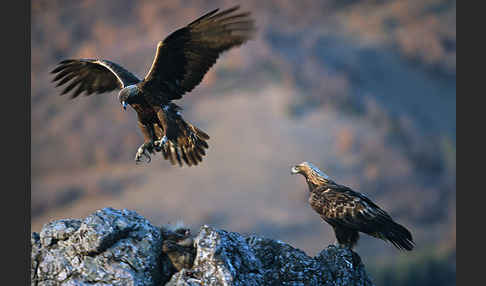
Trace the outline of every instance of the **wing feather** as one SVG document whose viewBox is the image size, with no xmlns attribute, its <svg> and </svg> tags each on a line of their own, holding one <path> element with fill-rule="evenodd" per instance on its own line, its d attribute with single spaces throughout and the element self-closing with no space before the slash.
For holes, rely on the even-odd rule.
<svg viewBox="0 0 486 286">
<path fill-rule="evenodd" d="M 85 91 L 86 95 L 97 94 L 111 91 L 125 87 L 140 82 L 140 79 L 116 63 L 107 60 L 89 59 L 70 59 L 61 61 L 51 73 L 56 74 L 52 82 L 57 82 L 56 87 L 68 84 L 60 94 L 63 95 L 68 93 L 77 87 L 71 95 L 71 98 L 75 98 Z"/>
<path fill-rule="evenodd" d="M 379 207 L 366 197 L 346 187 L 326 187 L 320 198 L 322 202 L 322 216 L 330 218 L 336 222 L 346 227 L 361 231 L 371 228 L 386 221 L 391 220 L 391 217 L 379 208 Z"/>
<path fill-rule="evenodd" d="M 221 53 L 231 48 L 242 44 L 251 38 L 254 30 L 254 23 L 248 12 L 244 13 L 232 14 L 240 7 L 236 6 L 218 13 L 218 9 L 212 11 L 195 20 L 188 25 L 175 31 L 158 44 L 156 54 L 151 67 L 144 80 L 144 86 L 160 90 L 169 100 L 181 98 L 183 94 L 190 91 L 200 83 L 207 72 L 215 63 Z"/>
<path fill-rule="evenodd" d="M 406 228 L 393 221 L 392 217 L 374 203 L 367 197 L 344 186 L 336 185 L 331 187 L 327 186 L 325 188 L 317 189 L 313 192 L 321 194 L 314 198 L 320 202 L 316 203 L 311 202 L 311 205 L 319 206 L 316 209 L 322 218 L 332 225 L 337 225 L 365 233 L 389 241 L 399 248 L 404 249 L 411 250 L 414 244 L 411 234 Z"/>
</svg>

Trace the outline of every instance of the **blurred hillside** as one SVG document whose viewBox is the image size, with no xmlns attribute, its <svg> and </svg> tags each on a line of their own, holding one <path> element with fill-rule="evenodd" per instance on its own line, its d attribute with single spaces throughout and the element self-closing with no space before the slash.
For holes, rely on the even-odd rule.
<svg viewBox="0 0 486 286">
<path fill-rule="evenodd" d="M 375 264 L 376 285 L 405 285 L 393 280 L 382 270 L 411 273 L 420 279 L 420 272 L 403 265 L 434 265 L 428 273 L 448 275 L 447 283 L 455 286 L 456 119 L 456 1 L 413 0 L 405 1 L 289 1 L 241 1 L 242 9 L 252 11 L 259 29 L 254 40 L 223 55 L 197 88 L 178 102 L 184 109 L 184 117 L 211 135 L 209 154 L 200 166 L 193 168 L 174 168 L 158 154 L 149 165 L 137 166 L 132 159 L 142 140 L 133 110 L 122 111 L 115 92 L 70 100 L 53 87 L 49 72 L 61 59 L 82 57 L 111 59 L 142 78 L 152 63 L 157 41 L 211 9 L 231 7 L 236 1 L 86 1 L 33 1 L 31 20 L 31 77 L 32 231 L 39 231 L 41 226 L 50 220 L 68 217 L 84 217 L 100 207 L 131 208 L 154 222 L 161 224 L 184 219 L 185 223 L 196 229 L 204 223 L 245 233 L 255 233 L 289 242 L 312 255 L 334 240 L 332 230 L 307 205 L 307 187 L 302 177 L 290 176 L 290 165 L 310 160 L 338 181 L 367 194 L 401 223 L 411 229 L 417 244 L 417 252 L 400 253 L 390 245 L 363 235 L 357 248 L 366 265 Z"/>
</svg>

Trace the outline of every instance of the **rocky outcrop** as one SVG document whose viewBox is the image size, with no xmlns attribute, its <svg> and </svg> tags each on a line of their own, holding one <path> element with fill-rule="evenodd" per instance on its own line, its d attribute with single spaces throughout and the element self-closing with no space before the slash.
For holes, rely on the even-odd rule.
<svg viewBox="0 0 486 286">
<path fill-rule="evenodd" d="M 58 220 L 45 225 L 39 234 L 33 232 L 31 241 L 32 249 L 32 266 L 31 271 L 32 285 L 155 285 L 164 279 L 164 264 L 160 258 L 162 238 L 159 229 L 151 224 L 144 218 L 132 211 L 106 208 L 94 213 L 83 220 L 73 219 Z"/>
<path fill-rule="evenodd" d="M 373 285 L 366 273 L 360 258 L 354 251 L 330 245 L 315 257 L 309 257 L 302 251 L 283 242 L 256 236 L 244 236 L 238 233 L 203 226 L 194 238 L 188 229 L 179 229 L 157 228 L 133 211 L 104 208 L 82 220 L 76 219 L 58 220 L 45 225 L 39 234 L 32 232 L 31 245 L 31 273 L 32 285 L 162 285 L 175 286 L 214 285 L 338 285 Z"/>
</svg>

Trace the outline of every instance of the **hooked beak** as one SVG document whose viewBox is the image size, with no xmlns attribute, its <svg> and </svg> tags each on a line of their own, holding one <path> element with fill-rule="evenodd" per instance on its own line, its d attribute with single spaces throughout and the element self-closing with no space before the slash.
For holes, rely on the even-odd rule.
<svg viewBox="0 0 486 286">
<path fill-rule="evenodd" d="M 122 101 L 123 109 L 126 110 L 127 105 L 125 101 Z"/>
<path fill-rule="evenodd" d="M 299 170 L 297 166 L 293 166 L 291 169 L 291 174 L 298 174 L 299 172 Z"/>
</svg>

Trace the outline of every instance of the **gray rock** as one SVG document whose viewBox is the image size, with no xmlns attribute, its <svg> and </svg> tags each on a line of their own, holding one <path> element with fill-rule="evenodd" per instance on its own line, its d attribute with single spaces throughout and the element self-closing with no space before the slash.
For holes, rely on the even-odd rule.
<svg viewBox="0 0 486 286">
<path fill-rule="evenodd" d="M 373 285 L 370 279 L 367 275 L 363 264 L 358 254 L 348 249 L 332 245 L 320 252 L 315 258 L 324 270 L 325 269 L 330 274 L 329 280 L 334 282 L 330 285 L 353 285 L 360 286 Z"/>
<path fill-rule="evenodd" d="M 162 281 L 167 280 L 171 276 L 164 277 L 164 273 L 158 271 L 163 267 L 160 255 L 162 239 L 158 228 L 153 226 L 145 219 L 133 211 L 105 208 L 94 213 L 83 220 L 60 220 L 49 223 L 44 226 L 39 235 L 32 233 L 31 246 L 32 264 L 31 271 L 32 285 L 159 285 Z"/>
<path fill-rule="evenodd" d="M 189 271 L 173 276 L 171 280 L 167 285 L 265 285 L 262 273 L 260 273 L 261 263 L 250 248 L 243 236 L 237 233 L 214 229 L 208 226 L 203 226 L 195 240 L 196 248 L 197 251 L 193 267 Z"/>
<path fill-rule="evenodd" d="M 31 233 L 31 275 L 32 285 L 162 285 L 173 286 L 230 285 L 234 286 L 271 285 L 291 285 L 368 286 L 373 285 L 366 273 L 360 258 L 356 253 L 348 249 L 332 246 L 323 250 L 315 257 L 309 257 L 302 251 L 283 242 L 256 236 L 244 236 L 238 233 L 202 226 L 197 237 L 193 237 L 188 229 L 172 230 L 155 228 L 144 218 L 132 211 L 105 208 L 89 216 L 83 220 L 69 219 L 55 221 L 45 225 L 39 234 Z"/>
<path fill-rule="evenodd" d="M 195 240 L 197 252 L 193 268 L 177 272 L 166 286 L 225 285 L 280 285 L 305 286 L 309 285 L 350 286 L 369 286 L 373 285 L 366 273 L 359 257 L 356 253 L 344 248 L 330 246 L 314 258 L 308 256 L 302 251 L 294 248 L 284 242 L 254 236 L 244 237 L 240 234 L 212 228 L 208 226 L 203 226 Z"/>
</svg>

